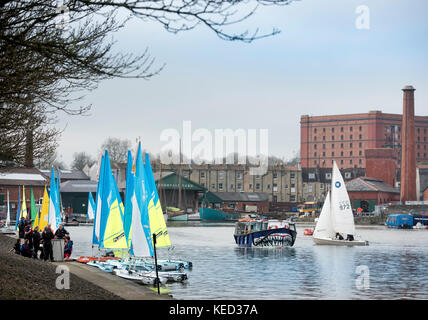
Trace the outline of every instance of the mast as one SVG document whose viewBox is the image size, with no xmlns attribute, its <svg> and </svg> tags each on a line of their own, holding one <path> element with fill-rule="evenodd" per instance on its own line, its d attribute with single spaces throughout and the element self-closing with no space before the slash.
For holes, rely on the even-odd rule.
<svg viewBox="0 0 428 320">
<path fill-rule="evenodd" d="M 181 192 L 181 166 L 182 162 L 181 155 L 181 140 L 180 138 L 179 155 L 179 160 L 180 158 L 179 165 L 179 173 L 178 182 L 179 186 L 178 193 L 178 207 L 180 210 L 182 205 Z"/>
</svg>

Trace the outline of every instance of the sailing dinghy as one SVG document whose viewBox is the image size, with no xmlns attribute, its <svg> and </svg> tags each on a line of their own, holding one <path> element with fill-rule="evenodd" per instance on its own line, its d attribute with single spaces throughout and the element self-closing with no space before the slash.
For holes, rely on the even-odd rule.
<svg viewBox="0 0 428 320">
<path fill-rule="evenodd" d="M 358 246 L 363 246 L 368 245 L 368 241 L 357 239 L 355 239 L 355 229 L 354 218 L 347 190 L 342 176 L 335 161 L 333 163 L 333 169 L 331 191 L 328 192 L 313 234 L 313 239 L 316 245 L 335 245 Z"/>
</svg>

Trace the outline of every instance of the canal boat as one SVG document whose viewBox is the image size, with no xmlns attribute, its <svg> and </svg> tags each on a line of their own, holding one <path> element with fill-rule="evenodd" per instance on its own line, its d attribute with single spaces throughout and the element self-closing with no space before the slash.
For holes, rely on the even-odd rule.
<svg viewBox="0 0 428 320">
<path fill-rule="evenodd" d="M 328 192 L 313 234 L 313 241 L 318 245 L 335 245 L 358 246 L 363 246 L 368 245 L 368 241 L 356 239 L 355 232 L 354 216 L 352 210 L 347 190 L 342 176 L 335 161 L 333 162 L 331 191 Z"/>
<path fill-rule="evenodd" d="M 291 222 L 283 220 L 253 219 L 240 219 L 235 225 L 235 229 L 234 236 L 236 244 L 240 247 L 280 247 L 293 246 L 297 235 L 295 224 Z"/>
</svg>

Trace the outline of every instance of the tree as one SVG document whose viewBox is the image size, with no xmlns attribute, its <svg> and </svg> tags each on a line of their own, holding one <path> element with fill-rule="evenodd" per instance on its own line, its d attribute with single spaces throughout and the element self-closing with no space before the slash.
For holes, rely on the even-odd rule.
<svg viewBox="0 0 428 320">
<path fill-rule="evenodd" d="M 90 167 L 97 161 L 90 155 L 84 152 L 73 153 L 73 160 L 71 164 L 71 169 L 79 170 L 83 170 L 83 168 L 87 165 Z"/>
<path fill-rule="evenodd" d="M 293 0 L 255 0 L 251 4 L 246 1 L 210 0 L 191 1 L 187 0 L 64 0 L 60 7 L 57 0 L 30 0 L 26 1 L 0 0 L 0 91 L 1 121 L 9 127 L 1 132 L 0 161 L 11 161 L 19 164 L 25 163 L 25 150 L 34 150 L 34 158 L 39 158 L 54 148 L 60 132 L 52 128 L 55 123 L 55 112 L 61 111 L 73 115 L 87 114 L 91 106 L 76 105 L 86 93 L 97 88 L 100 81 L 118 77 L 148 79 L 157 74 L 163 69 L 163 65 L 154 67 L 154 58 L 150 56 L 147 49 L 139 55 L 126 54 L 116 50 L 113 34 L 124 27 L 132 18 L 154 21 L 164 26 L 167 31 L 175 33 L 190 30 L 203 25 L 224 40 L 248 42 L 279 33 L 276 29 L 261 35 L 257 29 L 251 32 L 247 30 L 236 33 L 227 30 L 230 26 L 241 22 L 255 13 L 259 5 L 287 5 Z M 30 128 L 34 135 L 34 147 L 28 148 L 22 144 L 27 136 L 27 130 L 34 122 L 38 125 Z"/>
<path fill-rule="evenodd" d="M 49 169 L 53 167 L 55 169 L 59 169 L 63 170 L 67 168 L 66 164 L 61 160 L 58 159 L 58 155 L 57 151 L 53 151 L 54 152 L 44 154 L 40 157 L 35 159 L 35 166 L 40 169 Z"/>
<path fill-rule="evenodd" d="M 101 147 L 101 151 L 103 154 L 105 150 L 108 150 L 109 156 L 109 158 L 111 162 L 122 163 L 126 163 L 127 161 L 127 153 L 129 149 L 130 151 L 131 144 L 130 140 L 126 139 L 121 139 L 112 137 L 108 137 L 104 142 Z"/>
</svg>

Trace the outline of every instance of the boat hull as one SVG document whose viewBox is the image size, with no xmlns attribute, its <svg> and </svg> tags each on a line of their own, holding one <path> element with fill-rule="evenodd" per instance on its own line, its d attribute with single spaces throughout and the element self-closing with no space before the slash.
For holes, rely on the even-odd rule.
<svg viewBox="0 0 428 320">
<path fill-rule="evenodd" d="M 244 234 L 235 234 L 234 236 L 236 244 L 240 247 L 284 247 L 293 246 L 297 235 L 296 231 L 285 228 L 280 228 L 276 229 L 265 230 Z"/>
<path fill-rule="evenodd" d="M 188 213 L 182 213 L 184 214 L 168 215 L 168 220 L 171 221 L 188 221 Z"/>
<path fill-rule="evenodd" d="M 240 218 L 240 214 L 236 213 L 229 213 L 218 210 L 217 210 L 210 208 L 200 208 L 199 211 L 200 215 L 200 219 L 204 221 L 236 221 Z"/>
<path fill-rule="evenodd" d="M 328 245 L 347 246 L 364 246 L 368 245 L 368 241 L 360 240 L 355 240 L 351 241 L 345 240 L 341 240 L 325 238 L 317 238 L 313 237 L 313 241 L 318 245 Z"/>
</svg>

